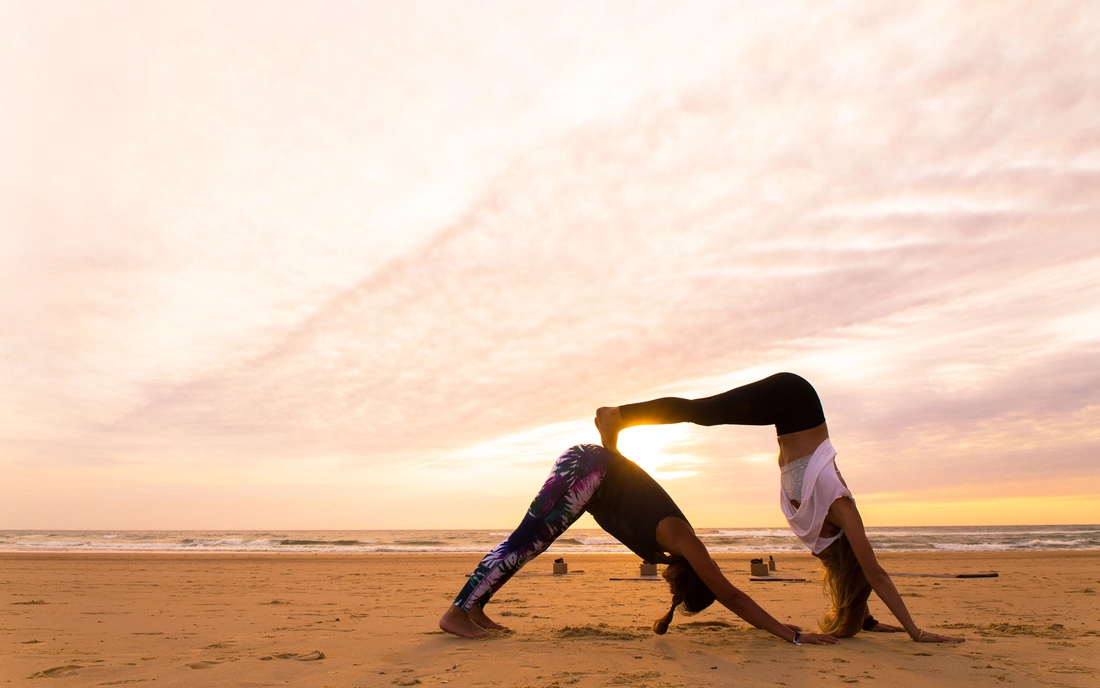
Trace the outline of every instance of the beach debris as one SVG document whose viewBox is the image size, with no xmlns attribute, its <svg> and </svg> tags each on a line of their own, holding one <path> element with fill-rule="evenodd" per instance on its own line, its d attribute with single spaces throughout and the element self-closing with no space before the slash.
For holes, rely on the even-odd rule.
<svg viewBox="0 0 1100 688">
<path fill-rule="evenodd" d="M 48 603 L 43 600 L 38 599 L 33 600 L 11 603 L 17 605 L 44 605 Z"/>
</svg>

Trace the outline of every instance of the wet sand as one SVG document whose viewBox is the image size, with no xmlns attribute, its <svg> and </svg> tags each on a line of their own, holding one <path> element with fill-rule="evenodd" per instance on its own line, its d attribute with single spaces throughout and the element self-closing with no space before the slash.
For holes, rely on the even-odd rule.
<svg viewBox="0 0 1100 688">
<path fill-rule="evenodd" d="M 919 625 L 933 631 L 963 635 L 968 641 L 960 645 L 915 644 L 901 634 L 862 634 L 833 647 L 793 646 L 748 626 L 718 604 L 694 617 L 677 616 L 667 636 L 655 636 L 649 628 L 670 600 L 664 582 L 608 580 L 637 573 L 638 558 L 626 555 L 572 555 L 567 576 L 516 576 L 486 610 L 514 631 L 489 640 L 467 641 L 441 633 L 435 624 L 480 557 L 476 555 L 337 555 L 0 553 L 0 684 L 108 686 L 121 685 L 363 686 L 416 685 L 481 686 L 762 686 L 884 682 L 908 686 L 1035 685 L 1096 686 L 1100 681 L 1100 552 L 1069 553 L 887 554 L 880 557 L 889 571 L 923 573 L 1000 571 L 999 579 L 895 578 Z M 779 619 L 811 627 L 826 608 L 815 561 L 807 555 L 777 555 L 781 573 L 805 575 L 806 583 L 749 583 L 749 554 L 715 556 L 730 578 Z M 541 556 L 523 572 L 549 573 L 553 557 Z M 884 622 L 892 620 L 883 603 L 872 597 L 872 612 Z"/>
</svg>

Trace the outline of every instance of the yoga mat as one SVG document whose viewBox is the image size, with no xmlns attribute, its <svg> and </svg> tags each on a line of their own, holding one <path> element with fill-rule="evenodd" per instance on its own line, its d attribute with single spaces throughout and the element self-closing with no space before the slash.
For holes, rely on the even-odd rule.
<svg viewBox="0 0 1100 688">
<path fill-rule="evenodd" d="M 807 579 L 798 576 L 782 574 L 772 574 L 765 576 L 750 576 L 750 581 L 763 582 L 775 581 L 780 582 L 805 582 Z"/>
<path fill-rule="evenodd" d="M 890 573 L 891 576 L 906 577 L 952 578 L 995 578 L 999 577 L 999 573 L 995 572 L 983 572 L 981 573 L 943 574 L 929 573 Z"/>
<path fill-rule="evenodd" d="M 664 580 L 661 576 L 657 575 L 655 576 L 645 576 L 623 577 L 612 577 L 608 580 L 615 581 L 659 581 Z"/>
</svg>

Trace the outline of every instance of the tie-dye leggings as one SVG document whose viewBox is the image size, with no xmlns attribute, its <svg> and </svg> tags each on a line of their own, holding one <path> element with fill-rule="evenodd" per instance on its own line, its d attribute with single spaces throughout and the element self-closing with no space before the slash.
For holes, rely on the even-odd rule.
<svg viewBox="0 0 1100 688">
<path fill-rule="evenodd" d="M 527 562 L 547 549 L 583 512 L 607 471 L 609 452 L 602 447 L 588 444 L 571 447 L 557 459 L 548 478 L 515 531 L 483 558 L 453 603 L 466 613 L 474 606 L 483 607 L 498 590 Z"/>
</svg>

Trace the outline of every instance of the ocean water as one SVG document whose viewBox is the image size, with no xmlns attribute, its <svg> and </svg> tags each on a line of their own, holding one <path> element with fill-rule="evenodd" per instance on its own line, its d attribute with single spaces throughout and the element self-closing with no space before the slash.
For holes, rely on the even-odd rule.
<svg viewBox="0 0 1100 688">
<path fill-rule="evenodd" d="M 107 552 L 145 551 L 152 552 L 266 552 L 431 553 L 436 552 L 485 553 L 511 533 L 503 530 L 488 530 L 222 531 L 28 531 L 0 530 L 0 551 Z M 868 528 L 869 539 L 878 551 L 1067 551 L 1100 549 L 1100 525 L 900 527 Z M 750 528 L 707 528 L 696 531 L 711 552 L 766 553 L 804 551 L 804 546 L 786 529 Z M 552 553 L 628 553 L 627 549 L 600 529 L 570 529 L 549 548 Z"/>
</svg>

